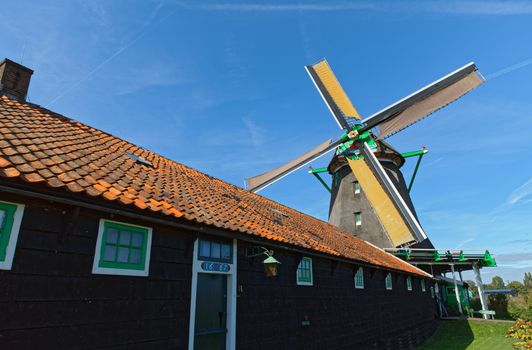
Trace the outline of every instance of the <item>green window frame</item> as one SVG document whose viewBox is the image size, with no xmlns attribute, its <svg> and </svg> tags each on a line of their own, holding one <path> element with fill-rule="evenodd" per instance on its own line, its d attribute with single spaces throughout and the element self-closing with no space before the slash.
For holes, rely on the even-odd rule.
<svg viewBox="0 0 532 350">
<path fill-rule="evenodd" d="M 386 277 L 385 278 L 385 284 L 386 290 L 392 290 L 393 286 L 392 285 L 392 277 L 391 273 L 387 273 Z"/>
<path fill-rule="evenodd" d="M 355 212 L 355 226 L 361 226 L 362 223 L 361 212 Z"/>
<path fill-rule="evenodd" d="M 93 270 L 94 273 L 132 275 L 147 276 L 148 272 L 151 243 L 151 228 L 106 220 L 101 220 Z"/>
<path fill-rule="evenodd" d="M 354 194 L 359 194 L 360 192 L 360 183 L 357 181 L 355 181 L 353 182 Z"/>
<path fill-rule="evenodd" d="M 308 257 L 303 257 L 299 263 L 297 269 L 296 273 L 297 285 L 305 285 L 309 286 L 313 285 L 313 278 L 312 259 Z"/>
<path fill-rule="evenodd" d="M 412 278 L 411 276 L 407 276 L 406 279 L 406 283 L 407 289 L 408 291 L 412 291 Z"/>
<path fill-rule="evenodd" d="M 357 271 L 354 278 L 355 282 L 355 288 L 358 289 L 363 289 L 364 287 L 364 277 L 363 268 L 361 267 L 360 266 L 357 270 Z"/>
<path fill-rule="evenodd" d="M 434 300 L 435 297 L 435 291 L 433 286 L 430 287 L 431 296 Z"/>
<path fill-rule="evenodd" d="M 0 269 L 9 270 L 11 269 L 14 255 L 22 218 L 24 207 L 25 205 L 7 202 L 0 202 Z"/>
<path fill-rule="evenodd" d="M 422 292 L 426 292 L 426 287 L 425 280 L 421 279 L 423 280 L 420 281 L 421 287 Z"/>
</svg>

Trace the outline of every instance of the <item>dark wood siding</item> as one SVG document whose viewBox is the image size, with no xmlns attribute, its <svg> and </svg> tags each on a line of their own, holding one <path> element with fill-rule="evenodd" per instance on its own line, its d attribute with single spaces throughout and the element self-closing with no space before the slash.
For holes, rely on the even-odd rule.
<svg viewBox="0 0 532 350">
<path fill-rule="evenodd" d="M 413 291 L 407 291 L 405 275 L 393 273 L 393 290 L 385 290 L 384 271 L 364 268 L 365 289 L 355 289 L 354 278 L 357 266 L 313 257 L 314 286 L 296 286 L 296 269 L 302 255 L 278 251 L 273 255 L 281 262 L 278 277 L 268 279 L 263 271 L 262 258 L 248 259 L 243 254 L 244 244 L 240 244 L 239 251 L 238 283 L 241 287 L 238 299 L 237 320 L 237 349 L 408 349 L 423 342 L 437 327 L 435 302 L 430 293 L 430 284 L 428 280 L 426 292 L 422 292 L 419 278 L 413 278 Z M 303 326 L 301 322 L 307 319 L 311 325 Z"/>
<path fill-rule="evenodd" d="M 81 209 L 70 230 L 66 229 L 73 212 L 70 208 L 51 203 L 23 200 L 2 195 L 2 199 L 26 204 L 23 220 L 11 272 L 0 270 L 0 315 L 0 349 L 68 349 L 72 348 L 187 349 L 188 339 L 192 251 L 191 246 L 194 236 L 185 232 L 178 232 L 174 229 L 116 217 L 111 219 L 152 227 L 153 231 L 150 271 L 150 277 L 113 276 L 92 274 L 92 270 L 99 218 L 110 218 L 107 214 Z"/>
<path fill-rule="evenodd" d="M 196 237 L 195 233 L 116 216 L 81 208 L 77 216 L 75 208 L 48 202 L 8 196 L 3 194 L 1 199 L 26 204 L 23 220 L 11 272 L 0 270 L 0 341 L 1 349 L 51 349 L 92 348 L 127 349 L 187 349 L 188 342 L 193 241 Z M 246 244 L 240 241 L 238 248 L 237 349 L 330 349 L 377 348 L 400 349 L 422 342 L 436 327 L 434 301 L 430 295 L 430 282 L 423 294 L 418 279 L 413 278 L 413 291 L 407 291 L 404 275 L 394 274 L 393 291 L 385 291 L 383 271 L 365 269 L 365 290 L 355 290 L 353 279 L 357 266 L 313 257 L 314 286 L 297 286 L 295 278 L 296 268 L 302 255 L 276 249 L 275 256 L 281 263 L 278 277 L 270 279 L 265 276 L 261 257 L 251 259 L 244 256 Z M 116 276 L 91 274 L 100 217 L 154 228 L 149 277 Z M 307 318 L 310 326 L 302 326 L 301 322 Z"/>
</svg>

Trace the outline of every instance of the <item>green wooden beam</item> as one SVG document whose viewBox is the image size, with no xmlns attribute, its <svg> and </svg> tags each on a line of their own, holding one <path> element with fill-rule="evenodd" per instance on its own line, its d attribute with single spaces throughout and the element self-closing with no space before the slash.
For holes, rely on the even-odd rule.
<svg viewBox="0 0 532 350">
<path fill-rule="evenodd" d="M 424 154 L 425 154 L 429 151 L 425 149 L 422 149 L 422 150 L 405 153 L 407 154 L 409 153 L 414 155 L 410 155 L 408 156 L 413 156 L 418 155 L 419 158 L 418 158 L 413 174 L 408 187 L 408 192 L 410 193 L 412 187 L 419 168 L 420 163 Z M 417 154 L 412 154 L 415 153 Z"/>
<path fill-rule="evenodd" d="M 315 176 L 322 185 L 327 189 L 329 193 L 331 193 L 331 189 L 320 176 L 319 173 L 326 172 L 327 172 L 327 168 L 322 168 L 314 169 L 311 167 L 309 167 L 309 173 Z"/>
</svg>

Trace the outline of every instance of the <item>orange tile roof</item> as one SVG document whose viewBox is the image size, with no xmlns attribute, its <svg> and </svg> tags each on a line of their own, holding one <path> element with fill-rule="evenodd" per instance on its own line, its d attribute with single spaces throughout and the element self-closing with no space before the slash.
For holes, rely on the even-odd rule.
<svg viewBox="0 0 532 350">
<path fill-rule="evenodd" d="M 342 257 L 419 275 L 424 275 L 422 271 L 359 239 L 339 228 L 268 199 L 180 164 L 106 133 L 33 104 L 20 102 L 2 95 L 0 99 L 0 177 L 53 188 L 59 191 L 77 193 L 81 196 L 96 197 L 140 210 L 156 212 L 170 220 L 188 220 L 259 237 L 335 256 Z M 153 167 L 143 165 L 131 158 L 128 153 L 152 162 Z"/>
</svg>

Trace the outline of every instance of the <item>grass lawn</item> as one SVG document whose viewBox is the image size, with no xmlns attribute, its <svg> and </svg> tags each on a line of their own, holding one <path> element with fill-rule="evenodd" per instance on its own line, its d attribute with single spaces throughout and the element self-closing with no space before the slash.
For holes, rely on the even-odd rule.
<svg viewBox="0 0 532 350">
<path fill-rule="evenodd" d="M 464 349 L 473 350 L 483 350 L 492 349 L 503 350 L 505 349 L 512 350 L 511 344 L 518 339 L 508 338 L 505 337 L 507 329 L 513 324 L 506 322 L 492 322 L 468 320 L 442 320 L 439 327 L 432 337 L 429 338 L 426 343 L 415 350 L 440 350 L 460 350 Z"/>
</svg>

